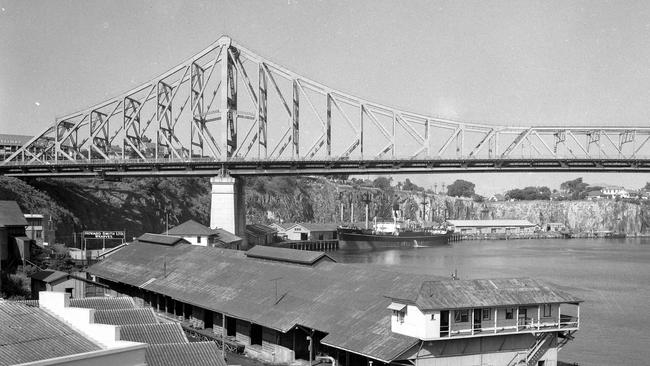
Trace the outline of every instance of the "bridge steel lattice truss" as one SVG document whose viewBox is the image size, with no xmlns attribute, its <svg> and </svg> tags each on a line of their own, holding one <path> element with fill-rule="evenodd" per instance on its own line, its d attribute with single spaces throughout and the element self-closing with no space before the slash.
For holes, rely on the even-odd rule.
<svg viewBox="0 0 650 366">
<path fill-rule="evenodd" d="M 521 171 L 650 171 L 650 127 L 514 127 L 458 122 L 411 112 L 372 102 L 331 88 L 299 75 L 252 52 L 227 37 L 221 37 L 217 42 L 161 75 L 125 93 L 90 107 L 60 118 L 6 159 L 0 163 L 0 174 L 16 176 L 87 176 L 214 175 L 226 172 L 235 175 L 278 174 L 332 174 Z"/>
</svg>

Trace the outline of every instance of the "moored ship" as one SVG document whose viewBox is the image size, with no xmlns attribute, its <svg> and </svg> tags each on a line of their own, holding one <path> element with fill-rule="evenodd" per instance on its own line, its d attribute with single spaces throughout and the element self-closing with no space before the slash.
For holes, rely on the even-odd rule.
<svg viewBox="0 0 650 366">
<path fill-rule="evenodd" d="M 444 245 L 448 245 L 449 241 L 449 233 L 444 229 L 413 230 L 407 229 L 402 229 L 399 222 L 391 223 L 375 223 L 374 229 L 362 229 L 354 227 L 338 227 L 339 249 L 350 250 L 377 249 L 407 247 L 427 247 Z"/>
</svg>

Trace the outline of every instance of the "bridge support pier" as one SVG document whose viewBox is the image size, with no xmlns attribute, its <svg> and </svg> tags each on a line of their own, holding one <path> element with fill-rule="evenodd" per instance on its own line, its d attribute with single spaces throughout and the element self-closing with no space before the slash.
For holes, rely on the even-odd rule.
<svg viewBox="0 0 650 366">
<path fill-rule="evenodd" d="M 211 198 L 210 229 L 220 228 L 230 232 L 242 238 L 242 245 L 243 249 L 247 249 L 246 228 L 246 217 L 244 184 L 242 179 L 229 176 L 218 176 L 210 178 L 211 188 Z"/>
</svg>

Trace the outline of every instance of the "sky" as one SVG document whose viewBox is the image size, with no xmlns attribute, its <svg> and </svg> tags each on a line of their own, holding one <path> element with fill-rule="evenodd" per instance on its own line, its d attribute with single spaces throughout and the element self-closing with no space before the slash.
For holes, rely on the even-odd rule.
<svg viewBox="0 0 650 366">
<path fill-rule="evenodd" d="M 302 75 L 336 89 L 374 101 L 407 110 L 460 121 L 502 125 L 585 125 L 632 126 L 647 125 L 650 115 L 650 3 L 646 1 L 389 1 L 378 0 L 344 1 L 291 0 L 240 1 L 50 0 L 11 1 L 0 0 L 0 133 L 37 134 L 58 117 L 119 94 L 171 68 L 226 34 L 251 50 Z M 646 174 L 472 173 L 395 176 L 396 180 L 408 179 L 427 187 L 461 178 L 475 182 L 479 193 L 488 195 L 517 187 L 542 184 L 556 189 L 562 181 L 582 176 L 586 182 L 624 185 L 636 189 L 650 180 Z"/>
</svg>

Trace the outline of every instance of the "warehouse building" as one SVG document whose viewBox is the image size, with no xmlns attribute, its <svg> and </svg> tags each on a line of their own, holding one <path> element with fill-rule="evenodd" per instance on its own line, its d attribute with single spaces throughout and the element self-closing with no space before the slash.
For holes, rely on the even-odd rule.
<svg viewBox="0 0 650 366">
<path fill-rule="evenodd" d="M 336 263 L 323 253 L 268 247 L 255 247 L 246 252 L 190 245 L 182 242 L 171 245 L 165 243 L 139 242 L 123 248 L 87 270 L 100 282 L 108 286 L 118 295 L 132 296 L 139 303 L 213 335 L 216 340 L 223 338 L 236 341 L 244 346 L 247 354 L 269 362 L 291 363 L 299 359 L 312 361 L 318 353 L 334 358 L 338 365 L 465 365 L 476 360 L 483 341 L 490 344 L 483 355 L 495 361 L 518 357 L 534 357 L 551 366 L 556 365 L 558 349 L 563 345 L 557 338 L 569 339 L 578 327 L 578 316 L 566 316 L 568 304 L 575 308 L 581 301 L 537 281 L 522 279 L 495 281 L 491 291 L 486 282 L 452 281 L 360 265 Z M 484 309 L 495 323 L 486 321 L 476 330 L 477 311 Z M 454 291 L 442 292 L 452 284 L 468 296 L 454 297 Z M 473 291 L 484 292 L 486 299 L 479 301 L 470 296 Z M 425 301 L 438 292 L 442 298 L 435 304 Z M 548 307 L 551 313 L 545 318 L 532 316 L 537 309 L 545 315 Z M 548 332 L 550 336 L 535 338 L 534 332 Z M 525 298 L 512 296 L 524 290 Z"/>
<path fill-rule="evenodd" d="M 313 241 L 320 240 L 334 240 L 338 239 L 337 232 L 337 224 L 317 223 L 295 223 L 285 230 L 285 234 L 288 240 L 309 240 Z"/>
<path fill-rule="evenodd" d="M 477 234 L 512 234 L 516 235 L 521 234 L 531 234 L 538 230 L 538 226 L 527 220 L 447 220 L 446 222 L 448 227 L 455 233 L 472 235 Z"/>
</svg>

